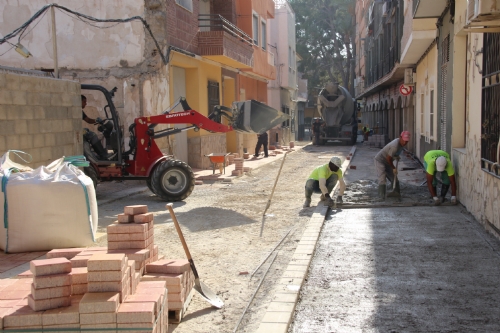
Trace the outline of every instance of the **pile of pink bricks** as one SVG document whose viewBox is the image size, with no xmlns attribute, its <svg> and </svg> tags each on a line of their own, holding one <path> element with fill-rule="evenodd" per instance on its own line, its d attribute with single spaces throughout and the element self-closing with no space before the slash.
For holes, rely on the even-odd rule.
<svg viewBox="0 0 500 333">
<path fill-rule="evenodd" d="M 194 276 L 186 259 L 163 259 L 154 243 L 153 214 L 147 212 L 147 206 L 125 206 L 124 214 L 120 214 L 117 221 L 108 227 L 108 247 L 55 249 L 47 253 L 47 259 L 30 261 L 30 270 L 20 274 L 16 278 L 0 280 L 0 329 L 82 329 L 103 329 L 138 328 L 129 332 L 151 332 L 156 333 L 168 331 L 169 313 L 174 323 L 180 322 L 191 297 L 194 284 Z"/>
</svg>

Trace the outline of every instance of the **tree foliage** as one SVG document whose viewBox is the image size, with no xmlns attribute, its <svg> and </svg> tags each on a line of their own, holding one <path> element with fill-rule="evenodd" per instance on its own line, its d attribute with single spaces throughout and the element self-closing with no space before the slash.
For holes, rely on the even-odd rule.
<svg viewBox="0 0 500 333">
<path fill-rule="evenodd" d="M 322 87 L 327 81 L 338 82 L 353 93 L 351 84 L 354 62 L 353 55 L 355 23 L 354 14 L 355 0 L 289 0 L 290 3 L 296 14 L 296 42 L 297 53 L 303 57 L 299 69 L 309 81 L 310 92 L 317 91 L 318 87 Z"/>
</svg>

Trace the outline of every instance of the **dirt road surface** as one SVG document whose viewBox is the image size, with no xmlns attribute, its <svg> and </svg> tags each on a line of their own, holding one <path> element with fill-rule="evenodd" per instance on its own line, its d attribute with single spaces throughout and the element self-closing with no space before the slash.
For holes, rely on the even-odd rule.
<svg viewBox="0 0 500 333">
<path fill-rule="evenodd" d="M 281 163 L 280 159 L 254 170 L 228 184 L 217 182 L 196 186 L 191 196 L 184 202 L 174 203 L 174 210 L 202 281 L 221 297 L 226 306 L 219 310 L 211 307 L 196 294 L 193 298 L 186 315 L 179 325 L 170 325 L 169 332 L 232 332 L 254 292 L 265 269 L 266 263 L 250 278 L 253 272 L 288 231 L 289 234 L 278 248 L 278 254 L 261 287 L 240 325 L 238 332 L 252 332 L 256 330 L 271 298 L 274 284 L 279 280 L 291 257 L 305 225 L 314 211 L 314 207 L 302 210 L 305 181 L 314 167 L 327 163 L 332 155 L 347 155 L 351 146 L 331 146 L 319 147 L 308 146 L 287 155 L 265 221 L 263 236 L 259 237 L 263 213 L 276 178 Z M 159 252 L 167 258 L 186 258 L 165 204 L 148 191 L 99 207 L 101 232 L 106 225 L 113 222 L 126 205 L 147 204 L 155 219 L 155 244 L 159 245 Z M 104 237 L 96 246 L 105 246 L 107 241 Z M 319 201 L 319 195 L 314 195 L 313 206 Z"/>
</svg>

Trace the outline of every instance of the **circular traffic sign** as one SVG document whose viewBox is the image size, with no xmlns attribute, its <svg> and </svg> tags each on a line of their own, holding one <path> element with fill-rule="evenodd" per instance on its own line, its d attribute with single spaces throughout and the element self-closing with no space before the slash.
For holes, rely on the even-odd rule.
<svg viewBox="0 0 500 333">
<path fill-rule="evenodd" d="M 412 86 L 408 86 L 404 84 L 402 84 L 399 89 L 400 93 L 404 96 L 406 96 L 410 95 L 413 90 Z"/>
</svg>

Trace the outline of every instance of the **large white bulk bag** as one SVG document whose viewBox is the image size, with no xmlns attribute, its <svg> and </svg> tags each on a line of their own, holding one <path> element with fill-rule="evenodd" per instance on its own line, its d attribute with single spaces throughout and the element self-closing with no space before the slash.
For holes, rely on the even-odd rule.
<svg viewBox="0 0 500 333">
<path fill-rule="evenodd" d="M 43 251 L 60 248 L 88 246 L 94 242 L 97 228 L 98 218 L 97 202 L 92 180 L 76 167 L 62 158 L 53 162 L 48 166 L 43 166 L 34 170 L 14 163 L 8 158 L 7 152 L 0 160 L 0 178 L 2 182 L 2 189 L 0 193 L 0 248 L 6 252 L 10 253 L 36 251 Z"/>
</svg>

